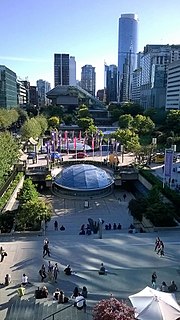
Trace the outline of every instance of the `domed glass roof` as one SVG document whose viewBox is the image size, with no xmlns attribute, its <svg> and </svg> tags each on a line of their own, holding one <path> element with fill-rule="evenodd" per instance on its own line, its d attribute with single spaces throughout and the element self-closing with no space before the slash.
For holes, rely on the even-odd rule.
<svg viewBox="0 0 180 320">
<path fill-rule="evenodd" d="M 84 191 L 93 190 L 100 190 L 106 188 L 111 185 L 112 185 L 114 181 L 112 176 L 102 169 L 94 166 L 95 165 L 83 164 L 76 164 L 78 165 L 73 165 L 67 168 L 64 168 L 55 178 L 54 183 L 64 188 L 74 190 L 80 190 Z"/>
</svg>

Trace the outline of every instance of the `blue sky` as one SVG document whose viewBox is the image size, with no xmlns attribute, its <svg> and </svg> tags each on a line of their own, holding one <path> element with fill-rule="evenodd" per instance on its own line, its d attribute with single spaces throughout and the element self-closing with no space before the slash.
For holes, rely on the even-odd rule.
<svg viewBox="0 0 180 320">
<path fill-rule="evenodd" d="M 53 76 L 53 58 L 54 53 L 68 53 L 76 58 L 77 66 L 77 79 L 80 79 L 81 67 L 86 64 L 91 64 L 96 67 L 97 89 L 103 88 L 104 84 L 104 60 L 108 64 L 117 64 L 118 40 L 118 20 L 122 13 L 137 13 L 139 18 L 138 48 L 141 52 L 146 44 L 180 44 L 180 20 L 179 16 L 180 10 L 180 0 L 173 0 L 169 1 L 161 0 L 58 0 L 0 0 L 0 64 L 5 65 L 14 71 L 22 78 L 28 77 L 32 85 L 36 85 L 36 80 L 41 79 L 49 81 L 53 87 L 54 83 Z"/>
</svg>

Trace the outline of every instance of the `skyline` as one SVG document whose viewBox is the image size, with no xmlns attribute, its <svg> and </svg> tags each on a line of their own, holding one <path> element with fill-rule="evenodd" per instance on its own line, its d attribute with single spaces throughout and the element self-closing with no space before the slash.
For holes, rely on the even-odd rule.
<svg viewBox="0 0 180 320">
<path fill-rule="evenodd" d="M 179 0 L 174 0 L 170 3 L 166 3 L 162 0 L 158 2 L 152 0 L 151 3 L 143 3 L 139 0 L 131 0 L 130 2 L 113 0 L 109 3 L 104 3 L 104 0 L 79 0 L 75 1 L 71 0 L 61 1 L 57 0 L 47 1 L 45 6 L 43 0 L 33 1 L 26 3 L 22 3 L 21 0 L 16 0 L 16 7 L 13 0 L 1 0 L 0 22 L 0 26 L 3 31 L 1 35 L 0 60 L 0 65 L 5 65 L 16 73 L 18 77 L 25 79 L 27 76 L 32 86 L 35 85 L 37 80 L 42 79 L 51 83 L 51 87 L 54 88 L 54 53 L 69 53 L 70 56 L 75 56 L 77 67 L 77 80 L 80 80 L 81 69 L 84 65 L 89 64 L 96 68 L 96 90 L 104 88 L 104 63 L 118 65 L 118 24 L 121 14 L 128 13 L 132 13 L 137 14 L 139 19 L 138 32 L 138 51 L 143 51 L 144 46 L 148 44 L 180 44 L 180 40 L 177 32 L 180 28 L 180 23 L 178 13 L 180 9 L 180 4 Z"/>
</svg>

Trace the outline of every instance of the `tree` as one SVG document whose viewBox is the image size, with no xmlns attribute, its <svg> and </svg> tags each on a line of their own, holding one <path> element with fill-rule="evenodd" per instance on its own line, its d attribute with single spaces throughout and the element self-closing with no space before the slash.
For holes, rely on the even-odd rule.
<svg viewBox="0 0 180 320">
<path fill-rule="evenodd" d="M 73 122 L 73 116 L 70 114 L 66 114 L 63 116 L 63 120 L 65 124 L 66 125 L 71 125 Z"/>
<path fill-rule="evenodd" d="M 132 123 L 132 127 L 140 134 L 145 134 L 151 132 L 152 132 L 152 131 L 155 127 L 155 125 L 152 120 L 148 117 L 141 115 L 140 116 L 139 114 L 135 116 L 133 121 Z"/>
<path fill-rule="evenodd" d="M 128 148 L 129 151 L 132 151 L 139 147 L 139 139 L 138 135 L 129 129 L 117 129 L 115 133 L 112 136 L 126 148 Z"/>
<path fill-rule="evenodd" d="M 82 128 L 83 131 L 85 131 L 89 129 L 89 127 L 93 125 L 94 124 L 94 120 L 91 118 L 81 118 L 79 119 L 78 119 L 77 123 L 80 128 Z"/>
<path fill-rule="evenodd" d="M 41 115 L 39 116 L 38 116 L 35 118 L 36 120 L 39 124 L 41 128 L 41 135 L 43 135 L 47 129 L 48 127 L 48 123 L 46 117 L 45 117 Z"/>
<path fill-rule="evenodd" d="M 12 136 L 9 132 L 3 132 L 1 133 L 0 134 L 0 144 L 1 148 L 0 157 L 0 185 L 2 185 L 5 180 L 5 175 L 7 175 L 11 169 L 13 165 L 14 164 L 15 164 L 19 157 L 19 146 L 17 142 Z"/>
<path fill-rule="evenodd" d="M 134 309 L 126 304 L 122 301 L 120 301 L 115 298 L 111 298 L 107 300 L 104 300 L 106 299 L 99 301 L 99 303 L 94 307 L 93 312 L 93 319 L 96 320 L 135 320 Z"/>
<path fill-rule="evenodd" d="M 133 117 L 129 114 L 124 114 L 126 115 L 121 115 L 119 118 L 119 127 L 123 129 L 124 128 L 130 128 L 133 121 Z"/>
<path fill-rule="evenodd" d="M 81 118 L 85 118 L 90 117 L 90 114 L 87 106 L 83 104 L 83 105 L 80 106 L 78 110 L 78 118 L 80 119 Z"/>
<path fill-rule="evenodd" d="M 180 132 L 180 110 L 170 110 L 168 114 L 166 119 L 166 123 L 168 128 L 168 130 L 173 130 L 174 132 L 179 134 Z"/>
<path fill-rule="evenodd" d="M 32 199 L 37 200 L 39 195 L 34 184 L 33 185 L 32 179 L 29 178 L 24 181 L 23 188 L 22 188 L 18 197 L 18 199 L 21 205 L 21 203 L 24 203 L 30 201 Z"/>
<path fill-rule="evenodd" d="M 146 211 L 147 203 L 146 199 L 143 197 L 144 198 L 135 199 L 131 199 L 128 205 L 128 208 L 131 213 L 132 216 L 137 220 L 141 222 L 145 211 Z"/>
<path fill-rule="evenodd" d="M 26 121 L 21 128 L 20 132 L 21 130 L 22 139 L 27 140 L 31 137 L 35 139 L 39 137 L 41 135 L 42 131 L 41 125 L 40 124 L 35 118 L 31 118 L 31 119 Z"/>
<path fill-rule="evenodd" d="M 49 127 L 55 128 L 54 129 L 59 127 L 60 121 L 58 117 L 54 116 L 48 119 L 48 123 Z"/>
<path fill-rule="evenodd" d="M 123 112 L 123 114 L 129 114 L 134 117 L 135 116 L 139 114 L 143 114 L 144 109 L 138 104 L 130 102 L 127 102 L 123 104 L 121 108 Z"/>
</svg>

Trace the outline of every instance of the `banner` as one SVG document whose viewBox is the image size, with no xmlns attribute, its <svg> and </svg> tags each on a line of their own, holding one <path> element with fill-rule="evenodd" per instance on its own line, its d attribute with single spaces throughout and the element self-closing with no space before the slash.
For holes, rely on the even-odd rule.
<svg viewBox="0 0 180 320">
<path fill-rule="evenodd" d="M 92 137 L 92 150 L 94 150 L 94 137 Z"/>
<path fill-rule="evenodd" d="M 173 150 L 171 149 L 165 149 L 165 156 L 164 171 L 164 177 L 167 178 L 171 178 L 172 171 L 173 165 Z"/>
<path fill-rule="evenodd" d="M 74 137 L 74 148 L 76 151 L 76 137 Z"/>
</svg>

